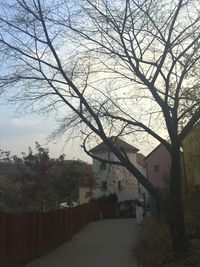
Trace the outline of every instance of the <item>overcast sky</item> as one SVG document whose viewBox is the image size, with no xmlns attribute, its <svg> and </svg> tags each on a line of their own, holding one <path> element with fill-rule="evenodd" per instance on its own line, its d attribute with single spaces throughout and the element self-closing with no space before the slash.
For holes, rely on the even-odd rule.
<svg viewBox="0 0 200 267">
<path fill-rule="evenodd" d="M 82 141 L 78 140 L 73 140 L 65 144 L 65 136 L 58 141 L 47 143 L 48 137 L 56 127 L 56 123 L 49 118 L 43 118 L 38 115 L 31 114 L 33 115 L 16 114 L 14 109 L 4 105 L 0 105 L 0 149 L 5 150 L 9 150 L 13 156 L 15 154 L 20 155 L 21 152 L 28 152 L 28 147 L 34 148 L 36 140 L 41 145 L 49 148 L 50 154 L 53 157 L 57 157 L 61 154 L 65 154 L 67 159 L 79 159 L 91 163 L 91 159 L 84 153 L 80 146 Z M 143 143 L 143 144 L 126 137 L 126 141 L 135 146 L 144 154 L 146 155 L 155 147 L 156 143 L 147 142 Z"/>
<path fill-rule="evenodd" d="M 46 118 L 42 118 L 38 116 L 34 115 L 30 115 L 16 114 L 14 109 L 4 105 L 0 105 L 0 149 L 5 150 L 11 151 L 11 155 L 16 154 L 18 155 L 22 152 L 27 152 L 30 145 L 33 149 L 35 146 L 35 141 L 39 142 L 43 147 L 48 147 L 50 151 L 50 155 L 53 157 L 57 157 L 61 154 L 66 154 L 66 159 L 80 159 L 89 162 L 92 160 L 84 153 L 80 147 L 81 144 L 79 140 L 75 141 L 74 140 L 66 144 L 65 143 L 65 138 L 63 137 L 61 141 L 52 142 L 48 144 L 47 143 L 48 136 L 52 133 L 56 126 L 55 122 L 50 119 Z"/>
<path fill-rule="evenodd" d="M 0 149 L 5 150 L 11 151 L 11 154 L 18 154 L 18 155 L 22 152 L 27 152 L 30 145 L 33 149 L 36 141 L 44 147 L 48 147 L 50 151 L 50 155 L 53 157 L 57 157 L 61 154 L 66 154 L 66 159 L 79 159 L 91 162 L 91 159 L 84 153 L 80 147 L 81 143 L 79 140 L 75 141 L 74 140 L 65 145 L 65 138 L 63 137 L 59 142 L 47 144 L 47 139 L 48 137 L 56 127 L 55 122 L 50 119 L 41 117 L 34 115 L 16 115 L 13 107 L 13 109 L 4 105 L 0 104 Z M 126 141 L 135 146 L 144 154 L 147 155 L 155 146 L 154 142 L 142 139 L 138 140 L 133 136 L 125 138 L 125 142 Z M 98 83 L 102 84 L 102 80 Z M 96 71 L 95 74 L 96 77 Z"/>
</svg>

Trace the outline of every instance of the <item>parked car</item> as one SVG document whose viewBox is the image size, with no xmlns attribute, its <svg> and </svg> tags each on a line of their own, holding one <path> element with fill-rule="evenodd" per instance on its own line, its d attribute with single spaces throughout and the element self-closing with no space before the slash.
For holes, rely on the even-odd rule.
<svg viewBox="0 0 200 267">
<path fill-rule="evenodd" d="M 59 205 L 62 210 L 62 208 L 66 208 L 75 207 L 79 205 L 80 204 L 76 202 L 72 202 L 70 206 L 68 202 L 65 202 L 60 204 Z"/>
<path fill-rule="evenodd" d="M 128 200 L 119 202 L 118 201 L 117 210 L 118 217 L 127 218 L 136 217 L 136 201 L 132 200 Z"/>
</svg>

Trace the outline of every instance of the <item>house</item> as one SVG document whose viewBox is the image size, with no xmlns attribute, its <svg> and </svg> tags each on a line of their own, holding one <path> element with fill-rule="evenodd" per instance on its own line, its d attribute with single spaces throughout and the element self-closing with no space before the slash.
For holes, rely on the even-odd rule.
<svg viewBox="0 0 200 267">
<path fill-rule="evenodd" d="M 84 176 L 79 179 L 79 204 L 81 204 L 88 203 L 90 198 L 93 197 L 93 190 L 95 183 L 93 176 Z"/>
<path fill-rule="evenodd" d="M 139 171 L 146 177 L 147 177 L 146 164 L 145 160 L 145 156 L 144 155 L 140 153 L 136 153 L 136 163 L 137 163 L 136 165 Z M 144 187 L 140 184 L 138 182 L 138 192 L 140 197 L 142 195 L 146 197 L 146 202 L 148 202 L 148 193 Z"/>
<path fill-rule="evenodd" d="M 118 201 L 133 200 L 138 199 L 145 191 L 143 187 L 139 185 L 136 179 L 125 167 L 117 165 L 108 164 L 100 161 L 94 158 L 93 161 L 93 172 L 96 179 L 96 184 L 94 194 L 96 198 L 107 195 L 115 193 L 118 197 Z M 132 163 L 146 176 L 146 169 L 143 155 L 137 152 L 140 150 L 117 137 L 112 136 L 114 137 L 110 137 L 110 141 L 114 144 L 115 147 L 122 149 Z M 109 149 L 103 142 L 90 150 L 93 155 L 99 158 L 112 161 L 119 161 L 113 153 Z"/>
<path fill-rule="evenodd" d="M 183 146 L 184 157 L 184 161 L 186 177 L 186 184 L 187 192 L 192 194 L 195 193 L 200 193 L 200 122 L 194 126 L 185 138 L 182 144 Z"/>
<path fill-rule="evenodd" d="M 157 147 L 146 156 L 145 160 L 146 164 L 147 176 L 148 180 L 154 185 L 154 187 L 158 188 L 162 191 L 165 191 L 166 189 L 169 185 L 169 181 L 171 164 L 171 156 L 169 152 L 165 146 L 161 143 L 157 146 Z"/>
<path fill-rule="evenodd" d="M 64 204 L 64 206 L 67 200 L 67 204 L 71 206 L 73 202 L 81 204 L 88 203 L 89 201 L 91 192 L 94 185 L 94 179 L 92 171 L 92 165 L 82 161 L 78 160 L 63 160 L 56 168 L 58 174 L 59 180 L 57 178 L 57 183 L 58 183 L 57 187 L 59 188 L 58 195 L 59 195 L 61 200 Z"/>
<path fill-rule="evenodd" d="M 147 175 L 147 179 L 151 182 L 154 187 L 159 188 L 162 193 L 162 194 L 167 195 L 167 194 L 169 187 L 169 182 L 171 163 L 171 156 L 169 152 L 166 148 L 161 142 L 156 148 L 147 155 L 145 159 L 146 165 Z M 150 195 L 149 194 L 150 210 L 152 215 L 154 215 L 158 213 L 158 207 L 156 202 L 154 198 Z"/>
<path fill-rule="evenodd" d="M 147 175 L 147 179 L 151 182 L 154 187 L 159 189 L 162 195 L 167 199 L 169 196 L 170 177 L 171 167 L 171 156 L 169 152 L 165 146 L 161 143 L 156 147 L 147 155 L 145 159 L 146 165 Z M 157 213 L 158 211 L 157 203 L 155 201 L 150 195 L 149 197 L 151 212 L 153 214 Z M 183 155 L 180 151 L 181 155 L 182 169 L 183 177 L 185 177 L 184 172 Z M 183 188 L 184 190 L 184 185 L 185 183 L 183 179 L 183 181 Z"/>
</svg>

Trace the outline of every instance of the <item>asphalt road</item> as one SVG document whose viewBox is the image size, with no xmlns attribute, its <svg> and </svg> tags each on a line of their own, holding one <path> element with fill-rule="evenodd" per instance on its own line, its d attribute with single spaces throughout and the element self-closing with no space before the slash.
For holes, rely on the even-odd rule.
<svg viewBox="0 0 200 267">
<path fill-rule="evenodd" d="M 76 234 L 73 236 L 72 240 L 64 244 L 51 252 L 25 266 L 27 267 L 135 267 L 137 266 L 134 254 L 134 249 L 140 227 L 136 225 L 136 219 L 113 219 L 111 220 L 106 220 L 94 222 L 87 225 Z"/>
</svg>

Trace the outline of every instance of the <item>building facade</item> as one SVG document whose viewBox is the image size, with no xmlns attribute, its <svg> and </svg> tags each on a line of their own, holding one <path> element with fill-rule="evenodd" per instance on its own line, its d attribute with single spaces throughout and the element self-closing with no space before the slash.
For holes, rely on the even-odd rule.
<svg viewBox="0 0 200 267">
<path fill-rule="evenodd" d="M 154 185 L 154 187 L 158 188 L 162 191 L 169 187 L 170 172 L 171 166 L 171 155 L 163 144 L 159 144 L 154 150 L 147 155 L 145 159 L 147 172 L 147 177 L 150 182 Z"/>
<path fill-rule="evenodd" d="M 118 201 L 133 200 L 138 200 L 140 194 L 141 196 L 145 191 L 143 187 L 139 184 L 137 180 L 125 167 L 117 165 L 107 164 L 96 159 L 93 159 L 93 171 L 96 182 L 94 193 L 96 198 L 107 195 L 115 193 L 118 197 Z M 144 161 L 144 156 L 138 153 L 139 150 L 135 147 L 116 137 L 111 137 L 110 139 L 113 144 L 118 148 L 123 149 L 129 159 L 138 169 L 146 178 L 146 169 Z M 101 143 L 89 151 L 94 155 L 99 158 L 108 160 L 113 161 L 118 161 L 115 155 L 111 152 L 109 150 L 105 144 Z"/>
<path fill-rule="evenodd" d="M 154 150 L 147 155 L 145 159 L 146 165 L 147 175 L 147 179 L 151 182 L 154 187 L 159 189 L 164 198 L 167 199 L 169 198 L 169 194 L 171 170 L 171 156 L 169 152 L 165 146 L 164 146 L 161 142 Z M 183 180 L 182 181 L 182 192 L 185 193 L 185 175 L 183 158 L 183 154 L 180 150 L 181 160 L 181 167 Z M 153 214 L 157 214 L 158 210 L 157 204 L 153 197 L 149 196 L 151 209 L 151 213 Z"/>
</svg>

